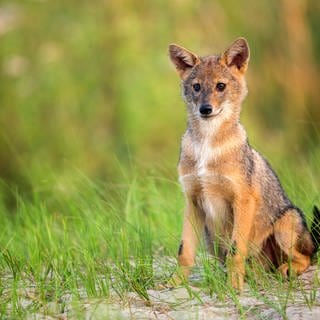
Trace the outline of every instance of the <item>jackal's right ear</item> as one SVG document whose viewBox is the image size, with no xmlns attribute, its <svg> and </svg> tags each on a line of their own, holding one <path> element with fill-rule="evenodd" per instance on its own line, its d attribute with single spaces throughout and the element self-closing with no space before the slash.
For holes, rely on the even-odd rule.
<svg viewBox="0 0 320 320">
<path fill-rule="evenodd" d="M 238 39 L 234 41 L 231 45 L 225 52 L 222 56 L 223 61 L 225 62 L 228 67 L 234 67 L 239 71 L 244 74 L 247 68 L 250 56 L 249 47 L 247 42 L 245 38 L 238 38 Z"/>
<path fill-rule="evenodd" d="M 200 60 L 198 56 L 186 49 L 177 45 L 173 44 L 172 43 L 169 47 L 169 55 L 172 62 L 175 66 L 181 78 L 184 78 L 191 69 L 200 62 Z"/>
</svg>

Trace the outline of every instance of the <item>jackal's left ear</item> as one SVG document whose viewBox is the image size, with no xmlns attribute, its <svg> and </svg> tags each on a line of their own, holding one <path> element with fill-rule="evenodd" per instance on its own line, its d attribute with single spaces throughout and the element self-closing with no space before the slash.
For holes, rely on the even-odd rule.
<svg viewBox="0 0 320 320">
<path fill-rule="evenodd" d="M 238 39 L 234 41 L 230 47 L 226 50 L 222 56 L 223 61 L 225 62 L 228 67 L 235 67 L 242 73 L 243 73 L 247 70 L 250 55 L 249 48 L 248 44 L 245 38 L 238 38 Z"/>
<path fill-rule="evenodd" d="M 173 44 L 172 43 L 169 47 L 169 55 L 172 62 L 175 66 L 181 78 L 183 78 L 186 76 L 187 72 L 191 70 L 194 66 L 200 62 L 200 60 L 198 56 L 186 49 L 177 45 Z"/>
</svg>

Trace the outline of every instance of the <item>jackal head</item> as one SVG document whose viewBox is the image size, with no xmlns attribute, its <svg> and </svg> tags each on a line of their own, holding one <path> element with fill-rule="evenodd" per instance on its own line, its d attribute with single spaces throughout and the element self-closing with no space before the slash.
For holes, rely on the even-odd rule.
<svg viewBox="0 0 320 320">
<path fill-rule="evenodd" d="M 182 81 L 182 94 L 187 106 L 189 118 L 198 121 L 220 122 L 227 119 L 232 119 L 237 120 L 239 117 L 241 104 L 247 93 L 247 89 L 244 76 L 248 65 L 249 57 L 249 48 L 247 42 L 244 38 L 238 38 L 223 54 L 217 55 L 211 55 L 204 57 L 200 57 L 186 49 L 180 46 L 173 44 L 169 45 L 169 52 L 170 58 L 175 66 Z"/>
</svg>

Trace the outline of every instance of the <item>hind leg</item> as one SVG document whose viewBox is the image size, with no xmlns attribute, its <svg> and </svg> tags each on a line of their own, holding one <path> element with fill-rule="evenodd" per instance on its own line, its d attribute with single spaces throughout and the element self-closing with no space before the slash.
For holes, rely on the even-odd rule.
<svg viewBox="0 0 320 320">
<path fill-rule="evenodd" d="M 290 209 L 278 220 L 274 223 L 274 236 L 276 241 L 280 248 L 284 253 L 287 257 L 287 261 L 279 266 L 278 270 L 280 271 L 282 275 L 286 277 L 290 275 L 290 271 L 296 274 L 302 274 L 310 265 L 311 259 L 310 257 L 311 253 L 307 250 L 302 250 L 301 242 L 305 236 L 306 233 L 308 233 L 300 215 L 298 211 L 294 209 Z"/>
</svg>

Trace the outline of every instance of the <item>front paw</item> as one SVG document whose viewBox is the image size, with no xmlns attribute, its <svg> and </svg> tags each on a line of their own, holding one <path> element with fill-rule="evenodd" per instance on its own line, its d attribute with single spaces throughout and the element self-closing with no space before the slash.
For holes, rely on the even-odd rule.
<svg viewBox="0 0 320 320">
<path fill-rule="evenodd" d="M 233 271 L 229 276 L 228 279 L 229 284 L 236 290 L 240 292 L 243 290 L 244 282 L 244 275 L 241 273 Z"/>
</svg>

